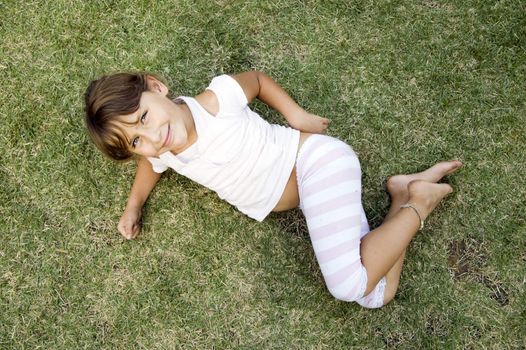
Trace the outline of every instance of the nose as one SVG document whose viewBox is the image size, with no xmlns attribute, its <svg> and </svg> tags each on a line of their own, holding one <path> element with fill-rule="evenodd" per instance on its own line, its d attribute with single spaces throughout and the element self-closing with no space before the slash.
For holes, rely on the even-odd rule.
<svg viewBox="0 0 526 350">
<path fill-rule="evenodd" d="M 162 138 L 161 132 L 159 128 L 146 127 L 141 129 L 141 137 L 145 138 L 146 140 L 157 147 L 161 147 L 163 141 Z"/>
</svg>

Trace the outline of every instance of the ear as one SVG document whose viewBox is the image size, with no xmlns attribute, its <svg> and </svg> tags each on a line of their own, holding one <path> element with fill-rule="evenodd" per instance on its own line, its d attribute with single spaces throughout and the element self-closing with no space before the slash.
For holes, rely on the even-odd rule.
<svg viewBox="0 0 526 350">
<path fill-rule="evenodd" d="M 154 77 L 149 75 L 146 78 L 147 82 L 148 90 L 154 92 L 159 93 L 164 96 L 167 96 L 169 91 L 166 85 Z"/>
</svg>

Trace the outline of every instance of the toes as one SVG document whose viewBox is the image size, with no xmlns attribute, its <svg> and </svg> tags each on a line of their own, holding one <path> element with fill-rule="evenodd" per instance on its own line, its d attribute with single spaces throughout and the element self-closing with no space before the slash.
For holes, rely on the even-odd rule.
<svg viewBox="0 0 526 350">
<path fill-rule="evenodd" d="M 440 186 L 440 190 L 442 194 L 442 196 L 446 196 L 454 191 L 453 190 L 453 189 L 449 184 L 443 183 L 439 184 L 435 184 L 439 186 Z"/>
<path fill-rule="evenodd" d="M 452 160 L 454 161 L 450 161 L 448 165 L 449 165 L 448 169 L 446 173 L 447 174 L 449 174 L 459 169 L 463 164 L 463 163 L 457 160 Z"/>
<path fill-rule="evenodd" d="M 451 166 L 454 168 L 456 168 L 460 167 L 464 164 L 460 161 L 458 160 L 449 161 L 454 164 Z"/>
<path fill-rule="evenodd" d="M 437 163 L 437 164 L 429 169 L 428 170 L 434 171 L 434 176 L 437 176 L 436 177 L 433 182 L 439 181 L 441 178 L 454 172 L 460 168 L 463 165 L 461 161 L 456 160 L 453 160 L 449 161 L 445 161 Z"/>
</svg>

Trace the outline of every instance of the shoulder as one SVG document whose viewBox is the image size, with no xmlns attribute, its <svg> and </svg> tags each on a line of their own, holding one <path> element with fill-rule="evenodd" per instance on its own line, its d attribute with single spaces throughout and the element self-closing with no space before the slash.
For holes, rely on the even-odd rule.
<svg viewBox="0 0 526 350">
<path fill-rule="evenodd" d="M 195 96 L 196 101 L 209 113 L 214 116 L 216 116 L 219 111 L 219 102 L 217 96 L 210 90 L 206 90 L 199 94 L 200 95 Z"/>
<path fill-rule="evenodd" d="M 216 116 L 219 113 L 237 113 L 242 109 L 250 102 L 252 98 L 248 98 L 245 81 L 247 78 L 247 73 L 243 73 L 233 76 L 227 75 L 225 74 L 214 77 L 205 91 L 194 97 L 200 105 L 212 115 Z"/>
</svg>

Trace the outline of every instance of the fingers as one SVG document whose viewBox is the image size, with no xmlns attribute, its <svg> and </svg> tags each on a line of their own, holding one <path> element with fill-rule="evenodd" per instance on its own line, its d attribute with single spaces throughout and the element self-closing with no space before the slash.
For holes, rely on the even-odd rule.
<svg viewBox="0 0 526 350">
<path fill-rule="evenodd" d="M 330 123 L 330 120 L 326 118 L 321 118 L 322 128 L 321 132 L 322 134 L 326 134 L 328 128 Z"/>
<path fill-rule="evenodd" d="M 119 221 L 117 226 L 118 230 L 122 236 L 129 240 L 136 237 L 140 231 L 141 223 L 141 213 L 139 209 L 133 207 L 129 208 L 127 207 Z"/>
<path fill-rule="evenodd" d="M 136 223 L 137 224 L 134 224 L 132 228 L 131 237 L 128 239 L 134 239 L 138 234 L 140 230 L 140 224 Z"/>
<path fill-rule="evenodd" d="M 118 226 L 118 230 L 122 236 L 126 238 L 127 239 L 131 239 L 131 230 L 126 226 L 128 225 L 123 224 L 119 224 Z"/>
<path fill-rule="evenodd" d="M 118 230 L 121 234 L 123 236 L 128 240 L 133 239 L 136 237 L 140 230 L 140 225 L 137 223 L 127 222 L 123 222 L 125 223 L 119 223 L 118 228 Z"/>
<path fill-rule="evenodd" d="M 327 118 L 320 117 L 318 116 L 319 120 L 320 119 L 323 130 L 324 132 L 327 129 L 330 123 L 330 120 Z"/>
<path fill-rule="evenodd" d="M 323 123 L 328 123 L 326 124 L 330 123 L 330 120 L 328 118 L 322 117 L 318 115 L 314 114 L 311 114 L 315 117 L 319 118 Z"/>
</svg>

